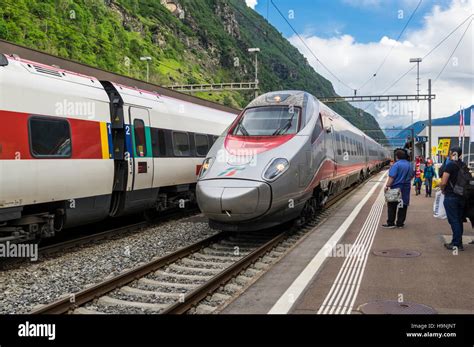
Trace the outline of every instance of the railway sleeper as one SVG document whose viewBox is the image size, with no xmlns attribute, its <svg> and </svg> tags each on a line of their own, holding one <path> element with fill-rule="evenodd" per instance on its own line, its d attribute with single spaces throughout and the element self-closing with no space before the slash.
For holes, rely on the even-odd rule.
<svg viewBox="0 0 474 347">
<path fill-rule="evenodd" d="M 223 271 L 220 269 L 203 268 L 199 267 L 184 266 L 175 264 L 170 264 L 169 268 L 181 274 L 188 274 L 192 275 L 197 274 L 201 275 L 202 274 L 207 276 L 208 275 L 214 275 L 219 273 Z"/>
<path fill-rule="evenodd" d="M 163 281 L 159 281 L 147 278 L 140 278 L 137 283 L 138 285 L 142 285 L 147 287 L 162 288 L 168 288 L 179 289 L 192 290 L 199 286 L 197 285 L 199 284 L 179 283 L 167 282 Z"/>
<path fill-rule="evenodd" d="M 125 286 L 120 288 L 120 292 L 127 295 L 142 296 L 148 296 L 153 297 L 159 299 L 173 299 L 178 300 L 185 294 L 183 293 L 155 291 L 153 291 L 145 290 L 128 286 Z"/>
<path fill-rule="evenodd" d="M 200 253 L 196 253 L 191 255 L 188 259 L 192 259 L 195 258 L 199 260 L 197 261 L 201 261 L 202 258 L 204 260 L 202 261 L 217 263 L 232 263 L 236 260 L 240 259 L 242 257 L 238 256 L 225 256 L 211 255 Z"/>
<path fill-rule="evenodd" d="M 232 261 L 223 262 L 209 261 L 205 261 L 192 259 L 188 258 L 185 258 L 179 261 L 185 265 L 188 265 L 194 267 L 210 269 L 222 269 L 228 266 L 229 263 L 232 263 Z"/>
<path fill-rule="evenodd" d="M 112 306 L 132 307 L 147 310 L 159 312 L 170 306 L 166 304 L 148 303 L 118 299 L 108 296 L 103 296 L 98 299 L 97 303 L 101 305 L 108 306 Z"/>
<path fill-rule="evenodd" d="M 213 275 L 191 275 L 181 274 L 172 272 L 168 272 L 161 270 L 157 270 L 154 274 L 159 277 L 165 277 L 163 278 L 170 277 L 176 279 L 181 279 L 192 281 L 204 281 L 213 277 Z"/>
</svg>

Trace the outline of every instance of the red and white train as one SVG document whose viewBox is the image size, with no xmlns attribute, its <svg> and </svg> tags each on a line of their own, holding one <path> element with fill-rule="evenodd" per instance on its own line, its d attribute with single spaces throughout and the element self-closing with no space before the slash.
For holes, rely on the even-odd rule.
<svg viewBox="0 0 474 347">
<path fill-rule="evenodd" d="M 197 175 L 201 164 L 214 141 L 235 118 L 235 114 L 106 81 L 11 56 L 0 55 L 0 242 L 21 241 L 50 236 L 61 229 L 126 214 L 143 211 L 151 215 L 184 201 L 193 200 Z"/>
</svg>

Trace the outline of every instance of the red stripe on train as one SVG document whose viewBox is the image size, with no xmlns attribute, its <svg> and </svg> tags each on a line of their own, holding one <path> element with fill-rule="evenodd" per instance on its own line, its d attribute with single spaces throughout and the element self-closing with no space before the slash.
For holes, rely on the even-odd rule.
<svg viewBox="0 0 474 347">
<path fill-rule="evenodd" d="M 382 161 L 370 161 L 366 164 L 365 162 L 345 165 L 338 164 L 333 161 L 334 160 L 326 159 L 325 160 L 314 177 L 311 182 L 306 189 L 307 190 L 314 189 L 322 180 L 327 179 L 337 179 L 343 176 L 349 175 L 353 173 L 359 172 L 367 167 L 371 168 L 378 164 Z M 334 170 L 337 168 L 337 171 Z"/>
<path fill-rule="evenodd" d="M 28 120 L 31 114 L 7 111 L 0 111 L 0 121 L 2 125 L 0 128 L 0 160 L 34 159 L 30 152 L 30 148 L 28 132 Z M 60 119 L 67 119 L 70 125 L 71 132 L 72 154 L 71 159 L 102 159 L 100 128 L 100 122 L 60 117 L 54 117 Z"/>
</svg>

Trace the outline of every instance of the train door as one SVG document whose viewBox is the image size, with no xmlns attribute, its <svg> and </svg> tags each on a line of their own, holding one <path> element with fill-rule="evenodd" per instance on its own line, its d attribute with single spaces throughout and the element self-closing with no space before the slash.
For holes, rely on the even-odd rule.
<svg viewBox="0 0 474 347">
<path fill-rule="evenodd" d="M 369 165 L 368 160 L 369 162 L 368 153 L 368 143 L 365 136 L 363 136 L 363 157 L 365 162 L 365 166 L 367 170 Z"/>
<path fill-rule="evenodd" d="M 151 189 L 153 185 L 153 177 L 154 171 L 150 132 L 150 119 L 148 110 L 135 107 L 130 107 L 129 112 L 129 117 L 131 128 L 131 137 L 132 151 L 131 155 L 132 163 L 132 180 L 131 189 L 134 191 L 147 189 Z"/>
<path fill-rule="evenodd" d="M 334 160 L 335 166 L 334 164 L 333 176 L 337 176 L 337 161 L 338 163 L 337 156 L 337 149 L 338 144 L 336 140 L 336 133 L 333 124 L 331 124 L 331 141 L 332 155 L 333 153 L 332 158 Z"/>
</svg>

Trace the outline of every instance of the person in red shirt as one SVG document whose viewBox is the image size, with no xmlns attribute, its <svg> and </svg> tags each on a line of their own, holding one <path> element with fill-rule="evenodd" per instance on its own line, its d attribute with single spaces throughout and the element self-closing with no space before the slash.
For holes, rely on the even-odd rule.
<svg viewBox="0 0 474 347">
<path fill-rule="evenodd" d="M 421 176 L 422 171 L 420 165 L 419 158 L 417 158 L 417 160 L 415 168 L 415 176 L 414 183 L 416 195 L 420 195 L 422 183 Z"/>
</svg>

